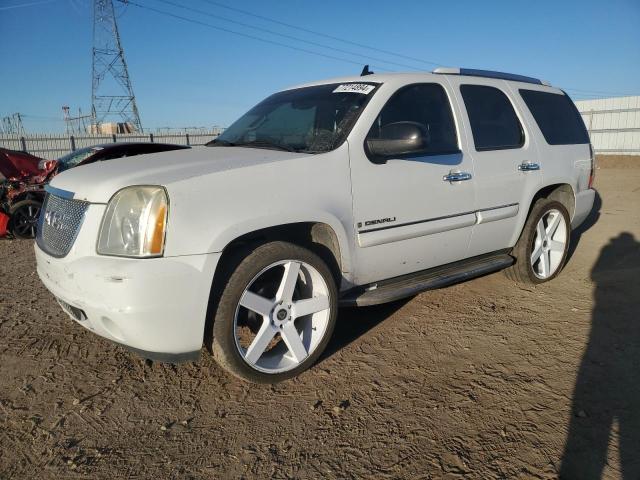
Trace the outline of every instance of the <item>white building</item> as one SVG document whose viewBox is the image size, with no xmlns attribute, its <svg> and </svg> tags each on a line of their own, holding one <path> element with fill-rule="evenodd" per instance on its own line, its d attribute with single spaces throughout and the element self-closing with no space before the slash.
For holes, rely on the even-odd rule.
<svg viewBox="0 0 640 480">
<path fill-rule="evenodd" d="M 580 100 L 575 103 L 582 116 L 589 133 L 592 143 L 596 152 L 602 154 L 640 155 L 640 96 L 628 96 L 590 100 Z"/>
</svg>

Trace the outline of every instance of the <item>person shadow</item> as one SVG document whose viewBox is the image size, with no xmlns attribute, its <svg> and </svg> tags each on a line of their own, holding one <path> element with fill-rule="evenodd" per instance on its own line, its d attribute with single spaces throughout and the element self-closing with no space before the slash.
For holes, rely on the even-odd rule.
<svg viewBox="0 0 640 480">
<path fill-rule="evenodd" d="M 631 233 L 625 232 L 614 238 L 602 249 L 590 275 L 595 286 L 591 328 L 587 346 L 582 358 L 574 390 L 571 420 L 562 458 L 559 478 L 564 479 L 588 480 L 601 478 L 607 461 L 609 445 L 617 436 L 620 461 L 620 474 L 623 479 L 640 479 L 640 244 Z"/>
</svg>

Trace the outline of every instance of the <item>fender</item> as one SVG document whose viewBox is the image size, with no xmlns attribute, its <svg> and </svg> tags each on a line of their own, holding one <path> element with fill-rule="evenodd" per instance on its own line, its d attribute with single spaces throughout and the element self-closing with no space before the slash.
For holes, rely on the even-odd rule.
<svg viewBox="0 0 640 480">
<path fill-rule="evenodd" d="M 349 274 L 353 272 L 352 261 L 353 242 L 348 239 L 353 238 L 354 232 L 348 234 L 344 224 L 335 216 L 326 212 L 298 210 L 282 214 L 261 216 L 252 218 L 228 225 L 224 228 L 213 238 L 209 248 L 209 252 L 222 252 L 231 242 L 240 237 L 255 231 L 278 226 L 297 223 L 323 223 L 329 226 L 334 232 L 339 243 L 341 268 L 343 273 Z"/>
</svg>

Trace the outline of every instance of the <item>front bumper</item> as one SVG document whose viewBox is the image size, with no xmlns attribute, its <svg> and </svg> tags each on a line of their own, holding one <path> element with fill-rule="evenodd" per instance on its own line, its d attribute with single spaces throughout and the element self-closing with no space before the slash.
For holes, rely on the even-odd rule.
<svg viewBox="0 0 640 480">
<path fill-rule="evenodd" d="M 196 359 L 202 346 L 208 303 L 213 277 L 220 253 L 152 259 L 131 259 L 101 256 L 66 257 L 59 259 L 49 256 L 36 245 L 35 249 L 38 274 L 47 289 L 53 293 L 67 314 L 79 324 L 101 336 L 128 347 L 147 358 L 175 363 L 181 361 Z"/>
<path fill-rule="evenodd" d="M 596 191 L 593 189 L 588 189 L 577 193 L 575 201 L 575 209 L 573 218 L 571 224 L 573 230 L 583 223 L 590 213 L 594 205 Z"/>
</svg>

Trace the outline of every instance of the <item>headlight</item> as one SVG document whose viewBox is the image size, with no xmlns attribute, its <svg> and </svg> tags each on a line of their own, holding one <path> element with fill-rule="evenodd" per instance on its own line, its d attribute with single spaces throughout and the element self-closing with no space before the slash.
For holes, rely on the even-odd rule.
<svg viewBox="0 0 640 480">
<path fill-rule="evenodd" d="M 157 186 L 131 186 L 118 191 L 110 200 L 103 218 L 98 238 L 97 254 L 140 258 L 147 257 L 155 257 L 163 255 L 168 209 L 168 198 L 164 188 Z"/>
</svg>

